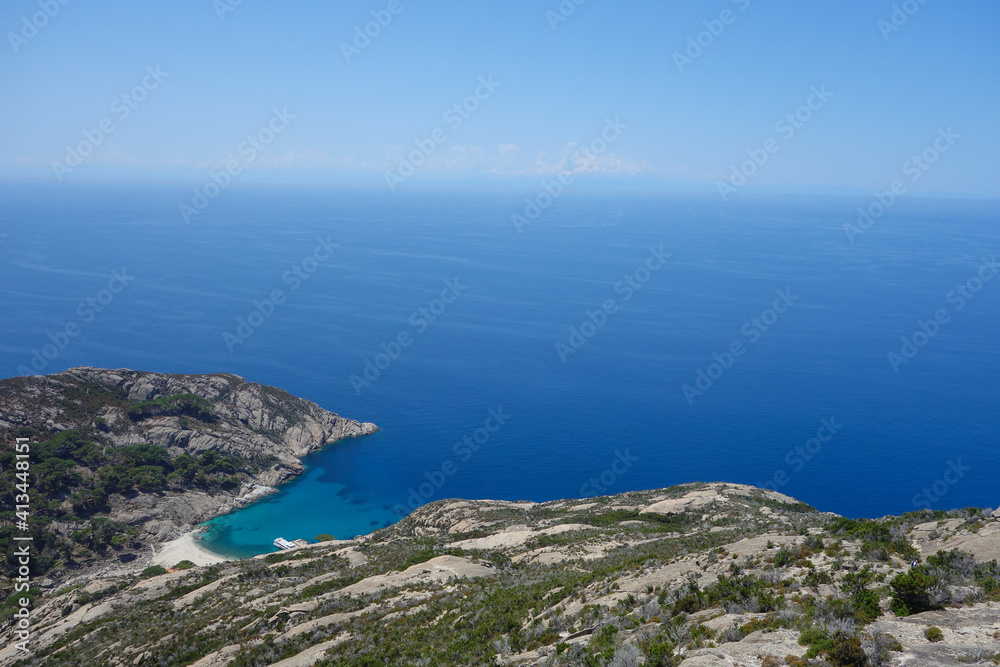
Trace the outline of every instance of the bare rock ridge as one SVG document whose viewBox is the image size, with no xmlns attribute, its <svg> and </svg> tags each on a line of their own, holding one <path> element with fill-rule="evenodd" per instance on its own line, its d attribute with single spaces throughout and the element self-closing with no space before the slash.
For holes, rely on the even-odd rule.
<svg viewBox="0 0 1000 667">
<path fill-rule="evenodd" d="M 82 444 L 55 459 L 62 465 L 76 464 L 64 477 L 52 477 L 51 485 L 70 485 L 63 494 L 53 491 L 50 498 L 63 501 L 60 507 L 51 511 L 47 527 L 65 538 L 82 529 L 81 521 L 103 516 L 131 526 L 132 549 L 115 543 L 113 551 L 93 550 L 103 558 L 119 556 L 147 544 L 173 539 L 196 524 L 273 491 L 274 487 L 304 471 L 300 458 L 338 439 L 369 434 L 379 430 L 375 424 L 347 419 L 275 387 L 256 384 L 232 374 L 185 375 L 79 367 L 55 375 L 12 378 L 0 381 L 0 435 L 8 448 L 16 436 L 42 443 L 72 432 L 97 448 L 87 449 L 91 464 L 80 462 Z M 110 476 L 108 469 L 115 461 L 97 457 L 101 451 L 124 451 L 136 445 L 152 445 L 166 452 L 163 461 L 137 461 L 128 465 L 159 464 L 163 477 L 155 471 L 130 486 Z M 190 464 L 192 460 L 203 465 L 171 473 L 170 460 Z"/>
<path fill-rule="evenodd" d="M 110 407 L 97 416 L 106 420 L 112 431 L 120 424 L 126 427 L 123 433 L 112 435 L 111 442 L 117 445 L 145 442 L 168 448 L 177 447 L 196 454 L 211 449 L 247 457 L 275 456 L 279 461 L 271 470 L 261 473 L 257 481 L 273 487 L 302 471 L 300 458 L 331 442 L 347 437 L 369 434 L 379 429 L 375 424 L 359 422 L 341 417 L 307 400 L 295 397 L 278 388 L 251 383 L 238 376 L 230 374 L 195 375 L 174 375 L 82 367 L 68 370 L 65 374 L 88 383 L 122 390 L 129 401 L 144 402 L 181 394 L 193 394 L 213 402 L 214 412 L 220 419 L 214 428 L 194 430 L 180 426 L 177 417 L 131 423 L 122 410 Z"/>
</svg>

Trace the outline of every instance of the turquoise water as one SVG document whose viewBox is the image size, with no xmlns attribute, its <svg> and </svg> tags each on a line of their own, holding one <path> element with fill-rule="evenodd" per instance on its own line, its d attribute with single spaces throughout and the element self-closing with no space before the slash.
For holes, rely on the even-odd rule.
<svg viewBox="0 0 1000 667">
<path fill-rule="evenodd" d="M 48 374 L 79 364 L 185 373 L 230 372 L 287 390 L 350 418 L 375 422 L 384 430 L 372 436 L 337 443 L 308 458 L 306 474 L 262 502 L 212 522 L 207 546 L 236 556 L 271 551 L 273 538 L 349 537 L 385 525 L 421 502 L 453 497 L 544 500 L 717 480 L 772 486 L 822 509 L 854 516 L 875 516 L 915 509 L 997 505 L 1000 281 L 988 282 L 959 310 L 948 296 L 1000 248 L 996 202 L 902 200 L 852 245 L 842 229 L 866 198 L 742 198 L 725 205 L 713 198 L 567 194 L 519 235 L 509 220 L 527 194 L 403 194 L 231 188 L 189 226 L 176 215 L 184 188 L 107 186 L 78 190 L 1 189 L 0 293 L 7 317 L 0 324 L 0 351 L 10 376 L 70 320 L 80 323 L 82 332 L 41 369 Z M 126 268 L 137 278 L 91 321 L 83 321 L 77 305 L 106 286 L 112 271 Z M 949 321 L 895 373 L 887 355 L 943 308 Z M 287 299 L 232 352 L 223 338 L 276 288 Z M 282 278 L 328 236 L 340 247 L 294 288 Z M 651 248 L 673 254 L 659 269 L 643 273 Z M 793 307 L 770 314 L 779 290 L 791 291 Z M 403 334 L 411 341 L 391 360 L 379 356 Z M 368 361 L 384 366 L 369 384 L 358 384 Z M 434 303 L 455 279 L 461 293 L 449 304 Z M 819 428 L 832 417 L 839 426 L 831 439 Z M 948 475 L 949 463 L 961 462 L 962 476 Z M 743 353 L 727 359 L 736 342 Z"/>
<path fill-rule="evenodd" d="M 275 538 L 297 539 L 302 538 L 312 540 L 321 533 L 344 539 L 367 533 L 392 523 L 399 518 L 384 507 L 350 491 L 323 467 L 322 455 L 314 455 L 306 459 L 307 471 L 281 488 L 278 494 L 268 496 L 234 513 L 218 517 L 204 524 L 200 544 L 231 557 L 247 557 L 276 550 L 270 545 Z"/>
</svg>

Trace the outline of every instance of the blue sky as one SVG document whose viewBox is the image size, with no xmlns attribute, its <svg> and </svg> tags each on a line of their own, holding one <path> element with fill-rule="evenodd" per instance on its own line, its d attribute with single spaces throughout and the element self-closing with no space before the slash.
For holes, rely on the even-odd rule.
<svg viewBox="0 0 1000 667">
<path fill-rule="evenodd" d="M 873 0 L 816 3 L 790 0 L 583 2 L 561 16 L 559 0 L 438 2 L 398 0 L 398 14 L 348 60 L 342 49 L 390 0 L 285 3 L 246 0 L 222 13 L 223 0 L 123 3 L 104 0 L 8 0 L 1 11 L 0 79 L 5 95 L 0 110 L 0 177 L 57 181 L 54 164 L 109 119 L 114 126 L 81 164 L 62 176 L 67 181 L 114 177 L 197 180 L 239 155 L 240 143 L 267 126 L 276 108 L 294 116 L 239 177 L 246 180 L 382 185 L 389 171 L 438 130 L 445 136 L 402 187 L 416 188 L 434 182 L 502 184 L 544 179 L 570 168 L 618 183 L 633 182 L 667 190 L 712 190 L 770 138 L 777 147 L 748 181 L 756 189 L 827 192 L 884 189 L 903 174 L 905 162 L 932 146 L 941 128 L 959 136 L 908 191 L 919 195 L 1000 196 L 995 160 L 1000 151 L 996 120 L 1000 113 L 1000 4 L 973 0 L 911 0 L 890 33 L 894 2 Z M 481 76 L 499 83 L 458 126 L 445 120 L 445 111 L 475 93 Z M 832 92 L 789 137 L 775 123 L 808 101 L 814 86 Z M 147 67 L 167 74 L 124 119 L 118 99 L 148 78 Z M 625 127 L 605 149 L 581 161 L 573 153 L 600 136 L 609 118 Z M 676 59 L 699 35 L 705 47 L 679 70 Z M 45 5 L 53 15 L 35 32 L 24 27 Z"/>
</svg>

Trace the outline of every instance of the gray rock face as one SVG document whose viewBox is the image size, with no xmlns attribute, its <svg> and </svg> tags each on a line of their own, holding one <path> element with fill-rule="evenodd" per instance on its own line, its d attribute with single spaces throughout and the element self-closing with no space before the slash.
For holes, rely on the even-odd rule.
<svg viewBox="0 0 1000 667">
<path fill-rule="evenodd" d="M 196 454 L 211 449 L 244 456 L 279 456 L 297 471 L 302 467 L 295 459 L 306 455 L 326 444 L 345 437 L 364 435 L 378 430 L 374 424 L 354 421 L 323 409 L 314 403 L 295 397 L 280 389 L 248 382 L 239 376 L 228 374 L 198 375 L 174 375 L 82 367 L 68 370 L 65 374 L 87 382 L 115 388 L 125 393 L 130 401 L 141 402 L 187 393 L 205 398 L 214 404 L 213 411 L 221 418 L 215 429 L 189 430 L 180 426 L 180 419 L 169 417 L 149 419 L 134 425 L 115 437 L 115 444 L 146 442 L 166 447 L 179 447 Z M 128 422 L 127 416 L 118 410 L 101 416 L 117 425 Z"/>
<path fill-rule="evenodd" d="M 279 389 L 250 382 L 232 374 L 178 375 L 79 367 L 58 375 L 17 378 L 0 382 L 0 405 L 4 408 L 0 421 L 0 429 L 26 427 L 56 431 L 72 428 L 91 432 L 95 416 L 107 423 L 107 430 L 94 433 L 95 438 L 113 446 L 148 443 L 196 454 L 213 449 L 226 453 L 249 457 L 277 456 L 281 465 L 261 483 L 272 485 L 301 470 L 299 458 L 341 438 L 369 434 L 377 430 L 376 425 L 347 419 Z M 211 401 L 217 420 L 211 425 L 174 416 L 160 416 L 132 421 L 122 407 L 103 405 L 97 414 L 83 415 L 71 413 L 65 404 L 67 398 L 71 401 L 91 386 L 109 391 L 132 403 L 155 400 L 181 394 L 193 394 Z"/>
<path fill-rule="evenodd" d="M 117 520 L 136 526 L 142 526 L 145 532 L 144 536 L 154 542 L 160 542 L 176 538 L 185 528 L 211 518 L 217 514 L 220 507 L 220 497 L 214 497 L 200 491 L 188 491 L 178 494 L 169 494 L 162 496 L 151 494 L 141 494 L 129 499 L 118 496 L 113 499 L 111 516 Z"/>
</svg>

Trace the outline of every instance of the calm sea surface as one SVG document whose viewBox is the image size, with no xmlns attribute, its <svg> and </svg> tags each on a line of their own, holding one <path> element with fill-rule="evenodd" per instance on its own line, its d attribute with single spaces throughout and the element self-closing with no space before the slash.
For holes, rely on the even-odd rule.
<svg viewBox="0 0 1000 667">
<path fill-rule="evenodd" d="M 224 554 L 247 555 L 271 551 L 273 538 L 350 537 L 386 525 L 416 504 L 448 497 L 548 500 L 715 480 L 771 486 L 824 510 L 855 516 L 876 516 L 929 507 L 997 506 L 1000 432 L 1000 278 L 981 282 L 1000 247 L 997 203 L 956 200 L 902 200 L 851 244 L 842 229 L 866 198 L 743 197 L 724 205 L 717 198 L 566 194 L 519 234 L 510 220 L 528 194 L 414 194 L 230 188 L 187 225 L 176 209 L 191 191 L 167 186 L 41 188 L 0 185 L 0 350 L 3 377 L 17 375 L 71 321 L 82 329 L 53 359 L 35 358 L 42 374 L 82 365 L 181 373 L 229 372 L 300 395 L 344 416 L 379 424 L 381 433 L 336 444 L 307 458 L 308 472 L 256 505 L 212 522 L 205 544 Z M 99 301 L 115 270 L 135 278 L 107 304 Z M 276 289 L 284 301 L 262 316 L 251 314 Z"/>
</svg>

